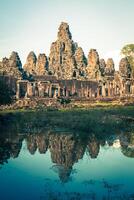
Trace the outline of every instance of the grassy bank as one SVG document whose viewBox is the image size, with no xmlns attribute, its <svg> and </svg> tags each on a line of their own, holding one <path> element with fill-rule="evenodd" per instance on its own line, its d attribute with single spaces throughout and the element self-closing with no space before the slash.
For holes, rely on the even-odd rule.
<svg viewBox="0 0 134 200">
<path fill-rule="evenodd" d="M 1 130 L 6 130 L 4 129 L 11 130 L 21 132 L 31 132 L 35 131 L 40 132 L 46 128 L 51 129 L 56 129 L 60 128 L 73 131 L 80 131 L 102 134 L 108 132 L 110 133 L 115 132 L 117 133 L 121 131 L 123 132 L 130 131 L 134 130 L 134 106 L 130 106 L 124 107 L 116 106 L 118 107 L 103 107 L 105 108 L 100 107 L 85 109 L 75 108 L 70 110 L 68 109 L 55 110 L 55 109 L 30 110 L 4 111 L 0 113 L 0 126 Z"/>
</svg>

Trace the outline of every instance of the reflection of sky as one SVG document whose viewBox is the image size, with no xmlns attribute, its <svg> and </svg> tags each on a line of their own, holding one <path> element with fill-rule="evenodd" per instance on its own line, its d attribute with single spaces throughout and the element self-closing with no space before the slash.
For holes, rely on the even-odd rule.
<svg viewBox="0 0 134 200">
<path fill-rule="evenodd" d="M 100 56 L 105 58 L 109 57 L 113 57 L 117 62 L 120 50 L 125 44 L 134 42 L 133 38 L 134 34 L 133 22 L 134 16 L 134 0 L 65 0 L 27 0 L 0 0 L 0 25 L 1 29 L 0 34 L 0 58 L 9 55 L 12 50 L 18 51 L 21 58 L 24 64 L 29 51 L 34 50 L 37 54 L 40 52 L 45 52 L 49 55 L 50 44 L 56 39 L 57 31 L 59 25 L 61 21 L 65 21 L 69 23 L 70 27 L 73 37 L 74 41 L 78 42 L 80 46 L 82 46 L 86 54 L 87 54 L 90 48 L 95 48 L 99 50 Z"/>
<path fill-rule="evenodd" d="M 8 196 L 9 197 L 15 200 L 19 198 L 21 200 L 29 199 L 29 195 L 33 199 L 39 199 L 39 196 L 44 193 L 45 183 L 46 178 L 52 181 L 49 185 L 55 189 L 60 190 L 86 192 L 87 188 L 85 187 L 89 187 L 94 191 L 100 193 L 104 192 L 105 190 L 103 187 L 102 180 L 104 179 L 110 183 L 117 184 L 124 184 L 123 189 L 127 191 L 133 192 L 134 178 L 133 167 L 134 169 L 134 159 L 126 157 L 122 154 L 120 148 L 116 149 L 112 147 L 109 148 L 101 147 L 99 154 L 97 159 L 91 159 L 87 152 L 85 153 L 83 159 L 79 160 L 79 162 L 74 164 L 73 169 L 76 169 L 76 173 L 71 174 L 73 180 L 69 182 L 62 186 L 55 181 L 59 180 L 58 175 L 55 171 L 52 170 L 52 166 L 55 164 L 51 162 L 51 156 L 49 151 L 45 154 L 41 154 L 37 151 L 33 156 L 26 150 L 26 145 L 23 141 L 23 146 L 20 154 L 18 158 L 14 159 L 10 159 L 8 164 L 5 164 L 0 171 L 0 186 L 1 190 L 2 200 L 8 200 Z M 89 180 L 93 180 L 93 184 L 85 186 Z M 6 199 L 3 197 L 6 196 Z"/>
</svg>

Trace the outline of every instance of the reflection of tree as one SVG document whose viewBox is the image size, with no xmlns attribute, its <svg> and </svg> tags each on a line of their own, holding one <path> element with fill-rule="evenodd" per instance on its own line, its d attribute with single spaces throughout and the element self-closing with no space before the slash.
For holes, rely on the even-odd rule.
<svg viewBox="0 0 134 200">
<path fill-rule="evenodd" d="M 12 156 L 12 158 L 17 158 L 21 149 L 22 145 L 22 140 L 23 140 L 21 136 L 9 135 L 8 138 L 5 134 L 5 136 L 1 135 L 0 138 L 0 164 L 5 164 L 3 163 L 8 162 L 8 158 L 9 160 Z"/>
<path fill-rule="evenodd" d="M 126 134 L 120 137 L 121 149 L 122 153 L 127 157 L 134 157 L 134 134 L 132 133 L 130 134 Z"/>
<path fill-rule="evenodd" d="M 3 164 L 9 162 L 7 161 L 10 157 L 10 145 L 9 144 L 4 142 L 4 141 L 1 140 L 0 143 L 0 164 Z"/>
<path fill-rule="evenodd" d="M 129 147 L 122 147 L 122 150 L 121 150 L 123 154 L 127 157 L 131 157 L 134 158 L 134 146 L 133 148 Z"/>
</svg>

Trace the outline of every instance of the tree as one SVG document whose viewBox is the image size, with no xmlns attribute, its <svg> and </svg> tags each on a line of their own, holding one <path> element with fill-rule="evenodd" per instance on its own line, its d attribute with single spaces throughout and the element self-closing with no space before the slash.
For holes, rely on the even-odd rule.
<svg viewBox="0 0 134 200">
<path fill-rule="evenodd" d="M 0 105 L 9 104 L 12 102 L 13 98 L 12 98 L 14 94 L 13 93 L 13 92 L 3 80 L 0 80 Z"/>
<path fill-rule="evenodd" d="M 67 104 L 71 103 L 71 99 L 67 98 L 58 98 L 58 102 L 59 101 L 61 105 L 63 105 L 64 108 Z"/>
<path fill-rule="evenodd" d="M 121 51 L 121 54 L 127 57 L 129 62 L 132 69 L 133 76 L 134 78 L 134 44 L 128 44 L 124 46 Z"/>
</svg>

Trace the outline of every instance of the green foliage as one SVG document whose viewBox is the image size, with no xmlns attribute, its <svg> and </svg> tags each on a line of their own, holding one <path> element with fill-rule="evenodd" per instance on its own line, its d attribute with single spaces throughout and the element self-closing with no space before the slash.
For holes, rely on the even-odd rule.
<svg viewBox="0 0 134 200">
<path fill-rule="evenodd" d="M 12 102 L 13 92 L 11 89 L 10 90 L 6 83 L 2 80 L 0 80 L 0 105 L 9 104 Z"/>
<path fill-rule="evenodd" d="M 107 134 L 120 133 L 120 131 L 124 132 L 129 132 L 134 131 L 134 113 L 133 111 L 134 107 L 129 107 L 103 108 L 94 108 L 86 110 L 78 109 L 60 111 L 56 110 L 51 111 L 51 110 L 38 111 L 34 112 L 32 111 L 26 112 L 6 113 L 0 114 L 0 130 L 4 132 L 11 130 L 13 132 L 17 131 L 18 132 L 33 133 L 44 132 L 45 129 L 58 130 L 64 130 L 76 132 L 81 132 L 86 134 L 93 133 L 100 135 Z"/>
<path fill-rule="evenodd" d="M 65 106 L 66 105 L 70 103 L 71 101 L 71 99 L 65 98 L 59 98 L 58 100 L 61 104 Z"/>
<path fill-rule="evenodd" d="M 126 45 L 122 48 L 121 53 L 126 56 L 133 56 L 134 52 L 134 44 L 128 44 Z"/>
<path fill-rule="evenodd" d="M 132 69 L 133 75 L 134 77 L 134 44 L 128 44 L 124 46 L 121 51 L 121 54 L 125 55 L 127 57 Z"/>
</svg>

